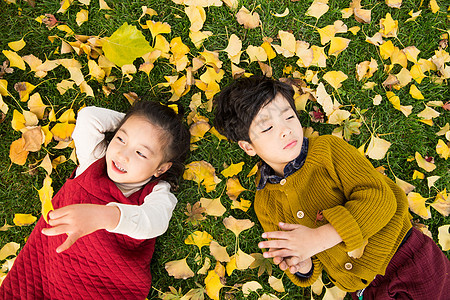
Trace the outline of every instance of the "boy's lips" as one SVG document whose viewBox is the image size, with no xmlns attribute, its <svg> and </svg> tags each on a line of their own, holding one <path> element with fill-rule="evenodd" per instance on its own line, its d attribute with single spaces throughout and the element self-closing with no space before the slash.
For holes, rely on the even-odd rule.
<svg viewBox="0 0 450 300">
<path fill-rule="evenodd" d="M 296 146 L 297 144 L 297 140 L 294 140 L 290 142 L 282 149 L 290 149 Z"/>
<path fill-rule="evenodd" d="M 113 163 L 111 163 L 114 170 L 119 173 L 126 173 L 126 170 L 119 165 L 117 164 L 113 161 L 111 162 Z"/>
</svg>

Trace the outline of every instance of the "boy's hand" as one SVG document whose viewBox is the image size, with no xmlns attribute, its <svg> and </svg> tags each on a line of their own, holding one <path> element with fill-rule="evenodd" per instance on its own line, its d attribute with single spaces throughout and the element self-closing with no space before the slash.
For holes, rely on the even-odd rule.
<svg viewBox="0 0 450 300">
<path fill-rule="evenodd" d="M 304 261 L 299 261 L 301 260 L 297 257 L 290 257 L 284 258 L 278 257 L 274 257 L 273 260 L 274 263 L 279 266 L 282 271 L 286 271 L 289 267 L 289 271 L 293 274 L 297 272 L 304 274 L 308 273 L 311 270 L 312 266 L 312 260 L 308 259 Z"/>
<path fill-rule="evenodd" d="M 268 241 L 263 241 L 258 244 L 259 248 L 269 248 L 269 251 L 264 253 L 264 257 L 268 258 L 273 257 L 279 257 L 281 258 L 296 257 L 300 262 L 308 259 L 314 255 L 332 247 L 342 241 L 339 235 L 330 223 L 314 229 L 298 224 L 287 224 L 280 222 L 279 225 L 283 231 L 266 232 L 261 236 L 264 238 L 273 239 Z"/>
<path fill-rule="evenodd" d="M 53 236 L 66 233 L 68 236 L 64 243 L 57 248 L 55 252 L 59 253 L 66 250 L 77 241 L 76 240 L 99 229 L 114 229 L 118 224 L 120 217 L 120 211 L 117 207 L 113 206 L 90 204 L 75 204 L 63 207 L 50 212 L 48 215 L 49 219 L 48 224 L 53 227 L 42 229 L 42 233 L 48 236 Z"/>
</svg>

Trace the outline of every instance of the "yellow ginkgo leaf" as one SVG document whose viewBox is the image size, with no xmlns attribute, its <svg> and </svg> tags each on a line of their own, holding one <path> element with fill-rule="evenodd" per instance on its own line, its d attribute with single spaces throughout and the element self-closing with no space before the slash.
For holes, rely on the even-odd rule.
<svg viewBox="0 0 450 300">
<path fill-rule="evenodd" d="M 424 179 L 425 177 L 426 176 L 422 173 L 416 170 L 414 170 L 412 177 L 413 181 L 415 179 Z"/>
<path fill-rule="evenodd" d="M 405 54 L 408 60 L 414 63 L 417 63 L 417 57 L 420 52 L 421 51 L 414 46 L 408 46 L 402 50 Z"/>
<path fill-rule="evenodd" d="M 407 57 L 405 53 L 397 47 L 394 47 L 394 49 L 390 57 L 391 61 L 391 64 L 398 64 L 405 68 L 407 67 Z"/>
<path fill-rule="evenodd" d="M 5 260 L 7 257 L 12 256 L 16 256 L 17 251 L 20 249 L 20 244 L 14 242 L 10 242 L 6 244 L 0 249 L 0 261 Z"/>
<path fill-rule="evenodd" d="M 223 50 L 223 51 L 227 52 L 229 57 L 232 57 L 237 55 L 241 52 L 242 46 L 242 42 L 239 38 L 239 37 L 234 34 L 232 34 L 229 39 L 227 47 Z"/>
<path fill-rule="evenodd" d="M 415 213 L 422 217 L 422 218 L 427 219 L 431 218 L 431 213 L 429 208 L 430 207 L 425 205 L 426 198 L 422 197 L 419 193 L 411 192 L 410 192 L 407 197 L 410 209 Z"/>
<path fill-rule="evenodd" d="M 161 34 L 165 33 L 169 33 L 171 32 L 171 28 L 169 24 L 165 22 L 156 22 L 148 19 L 147 24 L 149 30 L 152 35 L 153 39 L 158 35 Z"/>
<path fill-rule="evenodd" d="M 66 36 L 71 36 L 75 34 L 75 32 L 67 25 L 58 25 L 56 28 L 62 31 L 66 32 Z"/>
<path fill-rule="evenodd" d="M 258 13 L 256 12 L 251 13 L 248 9 L 243 6 L 242 7 L 236 15 L 236 18 L 239 24 L 243 25 L 245 29 L 252 29 L 257 27 L 260 26 L 260 18 Z"/>
<path fill-rule="evenodd" d="M 373 77 L 372 76 L 378 69 L 378 65 L 376 61 L 372 57 L 370 61 L 366 61 L 359 63 L 356 67 L 357 74 L 357 78 L 360 82 L 362 79 Z"/>
<path fill-rule="evenodd" d="M 29 94 L 33 91 L 36 86 L 33 85 L 27 82 L 19 82 L 14 85 L 14 89 L 19 93 L 20 99 L 22 102 L 26 102 L 29 98 Z"/>
<path fill-rule="evenodd" d="M 7 90 L 8 82 L 6 80 L 2 79 L 0 79 L 0 95 L 4 96 L 8 96 L 9 95 Z"/>
<path fill-rule="evenodd" d="M 254 262 L 255 258 L 248 254 L 244 252 L 239 248 L 235 256 L 236 258 L 236 268 L 240 270 L 244 270 L 248 269 L 253 262 Z"/>
<path fill-rule="evenodd" d="M 170 261 L 165 264 L 165 268 L 169 275 L 169 276 L 173 276 L 176 279 L 185 279 L 193 277 L 195 274 L 188 265 L 186 259 L 186 258 L 180 260 Z"/>
<path fill-rule="evenodd" d="M 283 293 L 285 292 L 285 289 L 282 280 L 282 278 L 277 278 L 273 276 L 269 276 L 269 284 L 272 288 L 278 292 Z"/>
<path fill-rule="evenodd" d="M 99 0 L 100 11 L 101 10 L 111 10 L 111 9 L 108 5 L 105 0 Z"/>
<path fill-rule="evenodd" d="M 450 150 L 448 146 L 443 140 L 439 139 L 438 142 L 438 144 L 436 146 L 436 151 L 440 156 L 446 160 L 447 160 L 450 154 Z"/>
<path fill-rule="evenodd" d="M 45 110 L 47 106 L 42 101 L 42 99 L 39 93 L 34 93 L 29 99 L 27 105 L 31 112 L 35 114 L 38 118 L 38 119 L 42 119 L 44 115 Z"/>
<path fill-rule="evenodd" d="M 368 10 L 360 8 L 355 8 L 354 10 L 354 14 L 355 18 L 358 22 L 363 23 L 369 24 L 371 21 L 371 10 Z"/>
<path fill-rule="evenodd" d="M 296 41 L 295 36 L 291 33 L 287 31 L 279 30 L 278 35 L 280 39 L 281 43 L 281 48 L 282 52 L 280 52 L 275 48 L 279 54 L 280 53 L 286 57 L 293 57 L 296 52 Z"/>
<path fill-rule="evenodd" d="M 348 31 L 349 31 L 354 35 L 355 35 L 359 32 L 361 28 L 358 26 L 354 26 L 348 29 Z"/>
<path fill-rule="evenodd" d="M 257 61 L 266 61 L 267 59 L 267 54 L 265 50 L 261 47 L 260 47 L 249 45 L 247 49 L 246 48 L 246 53 L 247 53 L 250 59 L 250 62 Z"/>
<path fill-rule="evenodd" d="M 230 165 L 228 168 L 224 169 L 221 173 L 224 177 L 231 177 L 235 175 L 236 175 L 242 171 L 242 168 L 245 163 L 244 162 L 240 162 L 240 163 Z"/>
<path fill-rule="evenodd" d="M 6 115 L 9 110 L 9 108 L 7 104 L 3 101 L 3 97 L 0 93 L 0 111 L 4 114 Z"/>
<path fill-rule="evenodd" d="M 216 83 L 221 81 L 225 73 L 222 69 L 216 70 L 215 69 L 210 67 L 206 67 L 206 71 L 200 76 L 200 80 L 205 83 L 208 84 L 213 83 L 211 82 L 216 82 Z"/>
<path fill-rule="evenodd" d="M 391 13 L 387 13 L 385 19 L 380 19 L 380 28 L 381 26 L 380 33 L 385 37 L 396 37 L 397 35 L 398 25 L 398 21 L 392 19 Z"/>
<path fill-rule="evenodd" d="M 211 265 L 211 261 L 210 261 L 209 257 L 206 257 L 203 265 L 201 269 L 197 271 L 197 274 L 205 275 L 209 269 Z"/>
<path fill-rule="evenodd" d="M 53 135 L 54 139 L 58 141 L 69 141 L 71 140 L 71 136 L 75 127 L 75 124 L 71 124 L 67 122 L 63 122 L 65 123 L 58 123 L 50 130 Z"/>
<path fill-rule="evenodd" d="M 317 19 L 318 19 L 324 14 L 328 11 L 329 7 L 323 0 L 314 0 L 314 1 L 305 14 L 305 15 L 309 16 L 314 17 Z"/>
<path fill-rule="evenodd" d="M 17 140 L 11 143 L 9 156 L 12 163 L 18 164 L 19 165 L 23 165 L 26 163 L 27 157 L 29 152 L 24 149 L 25 145 L 25 141 L 22 137 Z"/>
<path fill-rule="evenodd" d="M 219 58 L 219 52 L 217 51 L 210 51 L 206 50 L 204 51 L 199 53 L 201 56 L 205 61 L 204 63 L 214 68 L 218 68 L 218 69 L 222 68 L 222 62 Z"/>
<path fill-rule="evenodd" d="M 247 282 L 242 285 L 242 289 L 244 296 L 244 297 L 248 297 L 251 292 L 255 292 L 259 289 L 263 289 L 262 285 L 259 282 L 255 281 L 251 281 Z"/>
<path fill-rule="evenodd" d="M 186 244 L 190 244 L 195 245 L 199 248 L 200 252 L 203 246 L 207 246 L 212 242 L 213 238 L 210 234 L 204 231 L 200 232 L 201 231 L 195 231 L 186 238 L 185 243 Z"/>
<path fill-rule="evenodd" d="M 334 89 L 337 89 L 343 85 L 341 83 L 347 79 L 348 77 L 346 74 L 341 71 L 330 71 L 324 74 L 323 79 L 327 81 Z"/>
<path fill-rule="evenodd" d="M 84 9 L 81 9 L 76 15 L 76 22 L 78 26 L 81 26 L 84 22 L 88 21 L 88 11 Z"/>
<path fill-rule="evenodd" d="M 450 232 L 449 234 L 450 225 L 444 225 L 438 228 L 438 241 L 441 246 L 443 251 L 448 251 L 450 248 Z"/>
<path fill-rule="evenodd" d="M 195 161 L 186 165 L 186 169 L 183 175 L 183 179 L 192 180 L 198 183 L 199 185 L 202 184 L 205 186 L 207 192 L 210 192 L 215 189 L 217 182 L 218 184 L 221 180 L 216 176 L 214 167 L 210 164 L 205 161 Z"/>
<path fill-rule="evenodd" d="M 441 114 L 427 105 L 426 108 L 424 110 L 417 114 L 418 118 L 429 119 L 427 120 L 438 117 Z"/>
<path fill-rule="evenodd" d="M 227 252 L 226 249 L 226 247 L 222 247 L 220 244 L 215 241 L 212 241 L 210 245 L 210 249 L 211 253 L 217 261 L 224 262 L 228 262 L 230 261 L 230 257 Z"/>
<path fill-rule="evenodd" d="M 43 186 L 38 192 L 39 196 L 42 206 L 41 212 L 44 219 L 48 224 L 48 213 L 54 209 L 52 204 L 53 190 L 52 185 L 51 187 L 52 180 L 48 174 L 44 180 L 43 185 Z"/>
<path fill-rule="evenodd" d="M 245 212 L 247 212 L 251 205 L 251 201 L 247 200 L 241 198 L 241 201 L 236 200 L 232 200 L 231 210 L 232 209 L 240 209 Z"/>
<path fill-rule="evenodd" d="M 344 299 L 344 298 L 347 293 L 347 292 L 342 290 L 336 286 L 334 286 L 330 288 L 327 288 L 325 285 L 326 292 L 325 290 L 325 294 L 323 298 L 324 299 L 328 300 L 329 299 Z"/>
<path fill-rule="evenodd" d="M 393 8 L 400 8 L 402 3 L 402 0 L 385 0 L 386 5 Z"/>
<path fill-rule="evenodd" d="M 316 281 L 311 285 L 311 291 L 318 295 L 322 294 L 322 293 L 324 286 L 322 279 L 322 275 L 320 274 Z"/>
<path fill-rule="evenodd" d="M 256 174 L 258 170 L 258 164 L 255 164 L 248 174 L 247 173 L 247 177 L 250 177 Z"/>
<path fill-rule="evenodd" d="M 329 50 L 328 55 L 332 55 L 336 56 L 347 48 L 350 42 L 350 40 L 345 38 L 339 37 L 333 37 L 331 40 L 330 46 Z"/>
<path fill-rule="evenodd" d="M 218 198 L 212 199 L 202 198 L 200 199 L 201 205 L 205 210 L 206 214 L 213 216 L 221 216 L 226 212 L 226 208 L 221 204 L 220 197 Z"/>
<path fill-rule="evenodd" d="M 211 130 L 210 128 L 209 132 L 220 140 L 227 140 L 227 138 L 223 135 L 218 132 L 215 127 L 211 127 Z"/>
<path fill-rule="evenodd" d="M 57 121 L 62 122 L 67 122 L 73 124 L 76 122 L 75 115 L 75 113 L 73 109 L 67 109 L 58 119 Z"/>
<path fill-rule="evenodd" d="M 430 3 L 429 3 L 431 11 L 433 12 L 431 13 L 435 13 L 439 11 L 440 9 L 438 5 L 436 0 L 430 0 Z"/>
<path fill-rule="evenodd" d="M 222 287 L 224 287 L 219 276 L 215 271 L 216 270 L 212 270 L 208 271 L 208 274 L 205 280 L 205 286 L 206 292 L 209 297 L 214 300 L 219 300 L 220 291 Z"/>
<path fill-rule="evenodd" d="M 378 160 L 383 159 L 391 144 L 391 143 L 387 141 L 374 136 L 372 136 L 368 147 L 366 151 L 366 154 L 369 158 Z"/>
<path fill-rule="evenodd" d="M 3 50 L 2 52 L 6 57 L 9 61 L 10 65 L 10 67 L 16 67 L 22 70 L 24 70 L 26 69 L 25 62 L 16 52 L 8 50 Z"/>
<path fill-rule="evenodd" d="M 233 200 L 237 200 L 238 197 L 240 193 L 247 190 L 241 185 L 238 178 L 234 177 L 233 178 L 229 178 L 227 181 L 227 195 Z"/>
<path fill-rule="evenodd" d="M 203 7 L 199 6 L 186 6 L 185 8 L 185 12 L 188 17 L 190 22 L 191 22 L 191 25 L 189 29 L 194 32 L 197 32 L 201 30 L 206 19 L 206 13 Z"/>
<path fill-rule="evenodd" d="M 334 25 L 328 25 L 322 28 L 317 28 L 317 30 L 320 36 L 321 40 L 321 44 L 324 45 L 328 43 L 335 35 L 336 34 L 336 30 Z"/>
<path fill-rule="evenodd" d="M 267 58 L 270 60 L 276 57 L 276 53 L 273 49 L 270 43 L 266 41 L 265 40 L 261 46 L 263 48 L 267 55 Z"/>
<path fill-rule="evenodd" d="M 33 224 L 37 219 L 36 217 L 30 214 L 15 214 L 14 217 L 13 221 L 16 226 L 25 226 Z"/>
<path fill-rule="evenodd" d="M 52 166 L 55 170 L 57 166 L 63 163 L 68 160 L 64 157 L 66 156 L 61 155 L 56 158 L 52 160 Z M 66 148 L 64 147 L 60 147 L 60 149 Z"/>
<path fill-rule="evenodd" d="M 415 153 L 415 159 L 419 167 L 423 169 L 428 172 L 432 172 L 436 167 L 433 163 L 427 161 L 422 157 L 420 153 L 416 152 Z"/>
<path fill-rule="evenodd" d="M 211 126 L 210 124 L 206 122 L 200 121 L 201 122 L 196 122 L 192 124 L 190 128 L 191 138 L 191 142 L 195 142 L 203 138 L 204 134 L 210 130 Z"/>
<path fill-rule="evenodd" d="M 39 166 L 40 167 L 42 167 L 47 173 L 49 175 L 51 174 L 53 169 L 52 164 L 48 153 L 44 158 Z"/>
<path fill-rule="evenodd" d="M 422 70 L 420 65 L 416 64 L 412 66 L 410 70 L 410 73 L 413 79 L 419 84 L 421 83 L 421 82 L 426 76 Z"/>
<path fill-rule="evenodd" d="M 236 255 L 234 255 L 230 258 L 230 262 L 227 263 L 226 267 L 226 271 L 229 276 L 230 276 L 235 269 L 237 269 L 236 262 Z"/>
<path fill-rule="evenodd" d="M 397 177 L 395 177 L 395 181 L 398 186 L 406 193 L 404 194 L 409 194 L 411 191 L 415 189 L 415 186 L 412 185 L 407 182 L 402 180 Z"/>
<path fill-rule="evenodd" d="M 444 190 L 439 192 L 436 197 L 434 202 L 429 205 L 431 206 L 435 209 L 441 214 L 446 217 L 450 214 L 450 200 L 449 193 L 448 195 L 445 188 Z"/>
<path fill-rule="evenodd" d="M 27 127 L 23 133 L 22 136 L 24 138 L 25 142 L 24 148 L 26 151 L 35 152 L 40 150 L 42 144 L 45 140 L 45 138 L 44 134 L 41 129 L 39 125 L 35 127 Z"/>
<path fill-rule="evenodd" d="M 16 52 L 22 49 L 26 44 L 26 43 L 23 38 L 21 39 L 13 42 L 9 42 L 8 45 L 12 50 Z"/>
<path fill-rule="evenodd" d="M 391 57 L 394 51 L 395 47 L 392 42 L 390 40 L 382 44 L 379 48 L 381 57 L 384 59 L 387 59 Z"/>
<path fill-rule="evenodd" d="M 427 181 L 429 189 L 432 189 L 430 188 L 435 185 L 433 184 L 442 177 L 439 176 L 429 176 L 428 178 L 427 176 Z"/>
<path fill-rule="evenodd" d="M 213 32 L 209 31 L 201 31 L 193 32 L 195 31 L 190 31 L 189 36 L 192 42 L 198 50 L 201 46 L 202 46 L 203 42 L 208 38 L 213 35 Z"/>
<path fill-rule="evenodd" d="M 253 227 L 254 223 L 248 219 L 236 219 L 232 216 L 230 216 L 223 219 L 223 223 L 227 229 L 231 230 L 234 234 L 235 234 L 237 238 L 241 232 L 250 228 Z"/>
</svg>

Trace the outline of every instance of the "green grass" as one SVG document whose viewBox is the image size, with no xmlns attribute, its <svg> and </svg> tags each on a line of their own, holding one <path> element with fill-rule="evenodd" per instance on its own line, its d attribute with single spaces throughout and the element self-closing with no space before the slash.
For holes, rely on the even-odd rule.
<svg viewBox="0 0 450 300">
<path fill-rule="evenodd" d="M 329 11 L 318 20 L 304 15 L 312 1 L 240 1 L 239 9 L 242 5 L 261 14 L 262 27 L 249 30 L 238 24 L 234 12 L 225 6 L 205 8 L 206 20 L 202 30 L 213 31 L 213 36 L 206 40 L 202 48 L 196 49 L 189 37 L 189 21 L 182 6 L 170 1 L 108 1 L 113 11 L 99 10 L 98 1 L 92 1 L 89 8 L 75 1 L 65 14 L 56 13 L 60 6 L 58 1 L 36 1 L 36 7 L 32 7 L 23 0 L 12 5 L 0 0 L 0 50 L 10 50 L 7 43 L 24 38 L 27 44 L 19 53 L 22 57 L 31 53 L 41 59 L 76 58 L 83 66 L 83 74 L 87 74 L 87 58 L 73 53 L 61 55 L 57 50 L 61 42 L 51 43 L 47 37 L 55 35 L 64 38 L 64 33 L 56 29 L 49 30 L 33 19 L 48 12 L 74 30 L 76 34 L 106 37 L 112 35 L 125 21 L 135 26 L 142 12 L 141 7 L 146 5 L 158 11 L 158 16 L 141 18 L 141 24 L 150 19 L 171 24 L 172 33 L 164 35 L 168 41 L 179 36 L 190 49 L 189 59 L 196 58 L 203 49 L 214 51 L 226 49 L 230 34 L 236 34 L 242 41 L 244 51 L 249 45 L 260 46 L 264 37 L 272 38 L 275 44 L 280 44 L 277 34 L 279 30 L 291 31 L 296 38 L 321 47 L 320 37 L 314 26 L 321 28 L 341 19 L 348 27 L 359 26 L 363 29 L 355 36 L 349 32 L 337 35 L 351 39 L 350 46 L 337 57 L 332 56 L 327 59 L 327 68 L 310 67 L 321 77 L 329 70 L 340 70 L 349 76 L 335 95 L 346 110 L 353 107 L 367 110 L 363 113 L 364 123 L 360 128 L 361 134 L 351 136 L 350 143 L 357 147 L 368 141 L 373 131 L 392 143 L 388 156 L 381 160 L 372 160 L 374 167 L 385 166 L 387 175 L 393 180 L 395 176 L 416 186 L 415 191 L 426 197 L 435 197 L 437 192 L 450 187 L 450 173 L 447 161 L 436 154 L 436 143 L 445 137 L 434 134 L 449 121 L 449 113 L 441 108 L 435 108 L 441 115 L 435 119 L 432 127 L 418 121 L 417 114 L 425 108 L 424 104 L 431 100 L 447 102 L 450 98 L 448 81 L 437 84 L 428 78 L 416 85 L 423 93 L 425 100 L 415 100 L 409 94 L 409 86 L 393 91 L 400 97 L 402 105 L 413 105 L 413 113 L 407 118 L 388 101 L 381 83 L 388 77 L 382 66 L 390 62 L 380 58 L 377 47 L 366 42 L 364 34 L 370 37 L 379 31 L 379 20 L 390 13 L 393 19 L 399 21 L 398 39 L 389 39 L 398 47 L 416 46 L 420 51 L 419 57 L 427 59 L 434 55 L 443 33 L 449 29 L 448 3 L 438 0 L 441 10 L 434 15 L 429 9 L 427 0 L 419 9 L 420 0 L 404 0 L 401 9 L 388 8 L 383 1 L 368 0 L 363 2 L 364 9 L 372 9 L 372 23 L 361 25 L 353 17 L 342 19 L 340 10 L 349 6 L 349 1 L 329 1 Z M 209 232 L 232 256 L 235 248 L 235 236 L 222 225 L 223 218 L 231 215 L 240 219 L 249 219 L 255 222 L 255 226 L 239 235 L 239 247 L 247 253 L 261 253 L 257 246 L 262 230 L 251 207 L 247 212 L 230 209 L 231 201 L 223 192 L 227 180 L 219 175 L 222 180 L 214 191 L 208 193 L 192 181 L 182 181 L 177 196 L 179 201 L 167 232 L 157 240 L 157 247 L 152 264 L 153 286 L 148 299 L 158 298 L 158 291 L 169 292 L 169 286 L 181 289 L 183 294 L 204 284 L 205 275 L 198 275 L 186 280 L 178 280 L 168 275 L 164 267 L 164 263 L 187 257 L 187 262 L 195 273 L 202 267 L 195 259 L 199 251 L 195 246 L 183 244 L 186 237 L 196 230 Z M 167 88 L 159 88 L 156 84 L 167 81 L 163 77 L 178 74 L 167 59 L 159 59 L 148 77 L 142 72 L 134 73 L 132 82 L 122 78 L 120 69 L 113 69 L 111 73 L 119 79 L 114 82 L 116 89 L 107 97 L 102 92 L 102 84 L 94 80 L 88 80 L 95 93 L 95 99 L 73 89 L 60 96 L 55 85 L 70 76 L 65 68 L 59 67 L 49 72 L 44 79 L 35 78 L 33 72 L 14 69 L 14 73 L 3 76 L 8 82 L 8 91 L 18 100 L 18 94 L 13 87 L 15 83 L 26 81 L 39 86 L 34 92 L 39 92 L 45 104 L 52 104 L 57 112 L 71 106 L 76 110 L 85 105 L 94 105 L 126 112 L 130 103 L 121 95 L 131 91 L 165 103 L 171 96 Z M 71 150 L 54 150 L 55 141 L 43 150 L 29 154 L 27 163 L 23 166 L 10 163 L 8 146 L 21 135 L 10 127 L 13 109 L 26 108 L 26 103 L 14 101 L 11 97 L 2 97 L 10 109 L 0 127 L 0 223 L 13 224 L 14 213 L 27 213 L 40 216 L 40 203 L 36 190 L 41 188 L 45 173 L 42 168 L 34 169 L 28 165 L 41 161 L 48 152 L 54 157 L 61 155 L 70 156 Z M 220 140 L 208 133 L 197 143 L 198 149 L 192 152 L 189 161 L 205 160 L 214 166 L 218 175 L 229 164 L 244 161 L 246 165 L 238 177 L 242 185 L 249 190 L 240 195 L 244 199 L 253 200 L 255 186 L 254 177 L 245 177 L 258 160 L 245 155 L 236 144 Z M 258 281 L 265 288 L 259 293 L 272 293 L 284 299 L 309 299 L 309 290 L 296 287 L 284 276 L 285 293 L 277 293 L 269 286 L 267 272 L 258 278 L 257 269 L 243 271 L 235 270 L 231 276 L 226 276 L 226 286 L 221 292 L 222 299 L 243 299 L 241 285 L 249 281 Z M 202 198 L 220 198 L 227 211 L 223 217 L 208 217 L 197 225 L 186 223 L 186 205 L 195 203 Z M 421 170 L 415 162 L 407 161 L 416 152 L 434 157 L 437 169 L 425 176 L 442 176 L 430 190 L 425 180 L 411 180 L 414 170 Z M 355 65 L 372 57 L 378 62 L 378 71 L 368 80 L 377 83 L 373 91 L 361 89 L 364 82 L 356 80 Z M 22 247 L 33 226 L 15 227 L 0 233 L 0 248 L 9 242 L 18 242 Z M 297 67 L 295 57 L 289 58 L 278 55 L 269 63 L 273 68 L 273 78 L 290 77 L 282 71 L 288 64 L 304 75 L 306 69 Z M 432 218 L 426 221 L 413 213 L 415 219 L 428 226 L 436 242 L 439 227 L 449 223 L 449 219 L 431 208 Z M 54 169 L 52 175 L 54 192 L 60 188 L 75 167 L 74 162 L 69 161 Z M 312 127 L 322 135 L 331 133 L 336 125 L 313 123 L 306 112 L 300 112 L 303 127 Z M 219 52 L 226 75 L 220 83 L 221 88 L 231 81 L 231 64 L 225 52 Z M 243 52 L 239 66 L 252 74 L 262 74 L 258 64 L 244 62 L 249 57 Z M 78 27 L 75 14 L 83 8 L 89 10 L 89 21 Z M 187 110 L 193 94 L 200 91 L 197 87 L 178 100 Z M 416 21 L 405 23 L 410 10 L 423 11 Z M 216 261 L 205 246 L 202 250 L 202 258 L 209 257 L 214 267 Z M 374 106 L 372 100 L 377 93 L 383 96 L 382 104 Z M 277 18 L 272 14 L 284 12 L 287 7 L 290 12 L 287 17 Z M 199 113 L 213 120 L 213 113 L 200 108 Z M 272 275 L 280 279 L 284 274 L 275 266 Z M 305 108 L 309 113 L 317 103 L 309 102 Z M 143 30 L 146 40 L 153 41 L 149 31 Z M 0 52 L 0 64 L 7 59 Z M 329 85 L 324 83 L 329 94 L 333 93 Z M 258 299 L 253 292 L 248 299 Z M 142 60 L 138 59 L 134 64 L 138 67 Z M 398 64 L 392 73 L 400 71 Z M 308 83 L 313 90 L 316 85 Z"/>
</svg>

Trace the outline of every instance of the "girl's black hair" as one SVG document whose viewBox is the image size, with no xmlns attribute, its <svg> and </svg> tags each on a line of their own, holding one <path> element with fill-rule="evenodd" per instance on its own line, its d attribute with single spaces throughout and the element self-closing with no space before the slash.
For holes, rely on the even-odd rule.
<svg viewBox="0 0 450 300">
<path fill-rule="evenodd" d="M 189 155 L 190 149 L 190 134 L 188 129 L 182 122 L 183 113 L 184 111 L 182 106 L 178 104 L 178 113 L 171 108 L 155 101 L 141 100 L 136 102 L 129 110 L 118 126 L 115 131 L 105 134 L 105 139 L 108 144 L 111 141 L 118 129 L 132 116 L 139 116 L 145 118 L 153 125 L 161 128 L 165 132 L 161 136 L 164 144 L 162 148 L 164 152 L 164 160 L 173 164 L 164 174 L 157 178 L 167 181 L 171 186 L 173 190 L 177 189 L 179 180 L 185 169 L 184 164 Z"/>
</svg>

